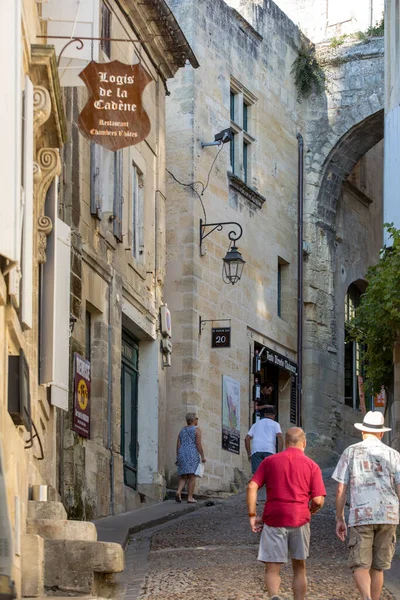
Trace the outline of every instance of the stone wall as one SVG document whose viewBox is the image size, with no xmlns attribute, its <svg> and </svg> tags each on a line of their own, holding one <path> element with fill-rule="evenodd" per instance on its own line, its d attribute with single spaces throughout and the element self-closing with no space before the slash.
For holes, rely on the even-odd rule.
<svg viewBox="0 0 400 600">
<path fill-rule="evenodd" d="M 199 257 L 199 219 L 205 217 L 197 194 L 170 179 L 168 189 L 167 296 L 174 318 L 174 359 L 168 383 L 170 414 L 169 429 L 176 437 L 187 409 L 199 411 L 208 462 L 202 489 L 226 489 L 234 480 L 235 469 L 247 469 L 245 460 L 221 450 L 221 376 L 230 375 L 241 381 L 241 432 L 244 437 L 248 425 L 250 384 L 249 363 L 255 340 L 296 359 L 296 306 L 297 132 L 303 133 L 305 144 L 305 302 L 303 424 L 309 435 L 309 452 L 323 464 L 332 464 L 343 445 L 352 438 L 354 420 L 359 416 L 343 406 L 343 301 L 351 278 L 363 278 L 368 266 L 377 260 L 380 245 L 382 156 L 380 146 L 373 150 L 383 137 L 383 40 L 379 38 L 360 43 L 353 41 L 334 49 L 329 43 L 319 45 L 316 52 L 326 74 L 326 93 L 298 103 L 291 70 L 300 41 L 299 30 L 275 4 L 255 1 L 200 3 L 174 1 L 170 4 L 202 64 L 198 72 L 184 72 L 172 86 L 168 105 L 168 166 L 181 183 L 206 182 L 216 148 L 201 148 L 201 142 L 211 141 L 214 134 L 229 125 L 229 80 L 231 76 L 255 96 L 250 133 L 257 139 L 251 147 L 251 176 L 247 187 L 267 198 L 264 204 L 230 176 L 229 147 L 220 151 L 204 195 L 200 184 L 193 185 L 204 203 L 208 222 L 239 221 L 245 231 L 238 244 L 246 263 L 241 282 L 230 288 L 221 283 L 221 260 L 227 248 L 227 234 L 215 232 L 205 241 L 206 255 Z M 368 193 L 373 203 L 367 209 L 342 187 L 359 160 L 370 161 L 369 151 L 375 156 Z M 232 318 L 234 341 L 230 350 L 211 350 L 207 328 L 198 336 L 198 318 Z M 290 280 L 285 318 L 276 317 L 277 257 L 289 263 Z M 280 419 L 285 429 L 289 426 L 288 404 L 282 381 Z M 173 477 L 174 440 L 169 449 L 168 473 Z M 340 270 L 344 263 L 346 276 Z"/>
<path fill-rule="evenodd" d="M 222 232 L 214 231 L 204 242 L 205 256 L 199 254 L 199 220 L 205 218 L 199 196 L 170 178 L 167 195 L 167 265 L 166 298 L 171 309 L 174 326 L 173 364 L 168 375 L 169 432 L 168 473 L 174 479 L 175 440 L 187 411 L 198 411 L 207 461 L 205 476 L 199 486 L 204 490 L 228 490 L 244 484 L 239 472 L 249 472 L 243 441 L 249 427 L 250 385 L 249 361 L 254 351 L 254 342 L 259 341 L 294 360 L 296 344 L 296 285 L 297 130 L 301 122 L 291 70 L 299 37 L 298 28 L 272 3 L 252 4 L 245 18 L 222 1 L 169 2 L 200 63 L 200 70 L 186 70 L 170 85 L 171 95 L 167 102 L 167 167 L 182 183 L 206 182 L 210 171 L 209 185 L 202 196 L 208 222 L 235 221 L 242 225 L 244 234 L 237 244 L 246 262 L 241 281 L 233 287 L 222 282 L 222 260 L 228 248 L 228 226 Z M 215 134 L 230 125 L 230 77 L 256 98 L 249 108 L 249 132 L 255 139 L 250 149 L 250 171 L 247 185 L 240 184 L 244 166 L 239 164 L 237 179 L 230 176 L 229 144 L 225 145 L 216 158 L 218 148 L 201 148 L 201 142 L 211 142 Z M 241 382 L 241 456 L 221 449 L 221 429 L 222 375 L 228 375 Z M 199 335 L 199 316 L 203 319 L 231 319 L 232 344 L 230 349 L 210 349 L 210 322 Z M 287 262 L 288 285 L 282 319 L 277 314 L 277 281 L 278 257 Z M 288 425 L 288 407 L 283 392 L 281 419 Z M 196 192 L 201 193 L 201 185 L 195 184 Z"/>
<path fill-rule="evenodd" d="M 305 263 L 304 403 L 304 420 L 308 429 L 317 433 L 317 443 L 323 442 L 333 448 L 345 428 L 352 424 L 357 415 L 351 415 L 343 405 L 343 304 L 348 285 L 358 279 L 363 279 L 369 265 L 377 261 L 382 241 L 382 152 L 380 144 L 372 150 L 383 138 L 383 39 L 378 38 L 364 43 L 350 44 L 333 50 L 327 43 L 318 47 L 318 55 L 328 76 L 326 96 L 312 98 L 306 109 L 307 113 L 305 168 L 306 179 L 305 196 L 305 237 L 311 249 Z M 370 165 L 369 172 L 372 178 L 368 184 L 368 195 L 373 202 L 368 210 L 356 201 L 354 207 L 343 187 L 344 182 L 362 157 Z M 380 159 L 370 162 L 369 151 Z"/>
<path fill-rule="evenodd" d="M 15 583 L 17 597 L 21 596 L 23 572 L 22 539 L 26 531 L 27 508 L 33 485 L 47 484 L 50 499 L 55 500 L 57 496 L 56 450 L 57 446 L 56 416 L 58 411 L 51 403 L 51 386 L 39 385 L 39 332 L 40 328 L 39 287 L 39 271 L 46 258 L 46 235 L 40 226 L 46 211 L 46 194 L 55 177 L 60 173 L 59 149 L 64 139 L 64 116 L 60 106 L 58 79 L 53 48 L 35 47 L 40 29 L 36 3 L 31 0 L 21 2 L 20 24 L 7 20 L 14 11 L 2 11 L 2 50 L 7 47 L 8 55 L 2 54 L 3 65 L 14 70 L 17 64 L 21 78 L 16 88 L 10 83 L 9 103 L 15 88 L 22 95 L 28 76 L 32 84 L 34 93 L 32 130 L 27 132 L 26 148 L 33 137 L 33 155 L 29 156 L 17 145 L 23 121 L 14 123 L 17 141 L 12 171 L 1 172 L 2 181 L 13 177 L 18 183 L 18 197 L 5 196 L 4 200 L 9 205 L 10 220 L 0 222 L 0 236 L 5 236 L 7 229 L 16 226 L 11 222 L 12 204 L 20 201 L 20 188 L 25 185 L 26 201 L 31 198 L 32 238 L 28 237 L 25 225 L 19 222 L 18 227 L 24 244 L 32 243 L 29 255 L 30 265 L 21 259 L 15 265 L 0 256 L 0 444 L 2 448 L 2 475 L 7 495 L 0 500 L 7 503 L 11 534 L 10 544 L 7 548 L 7 524 L 2 521 L 2 565 L 7 563 L 7 549 L 11 554 L 12 578 Z M 36 427 L 37 436 L 31 440 L 35 432 L 15 423 L 8 411 L 9 385 L 9 357 L 21 355 L 22 351 L 26 357 L 29 372 L 30 418 Z M 12 120 L 6 95 L 0 101 L 0 107 L 3 117 Z M 32 312 L 32 322 L 23 323 L 22 304 Z M 34 174 L 32 198 L 28 190 L 26 173 Z M 29 270 L 32 269 L 32 286 L 23 287 Z M 24 166 L 24 181 L 18 176 L 21 172 L 20 155 Z M 10 146 L 4 145 L 3 152 L 10 152 Z M 21 39 L 15 37 L 20 25 Z M 13 53 L 19 43 L 20 53 Z M 19 97 L 14 104 L 20 108 Z M 20 293 L 15 291 L 19 281 Z"/>
<path fill-rule="evenodd" d="M 113 232 L 113 223 L 104 207 L 102 219 L 92 216 L 90 206 L 91 183 L 90 144 L 80 133 L 77 125 L 79 113 L 86 101 L 86 91 L 82 88 L 69 88 L 65 95 L 69 127 L 69 140 L 64 151 L 65 171 L 62 208 L 65 220 L 72 226 L 72 257 L 71 310 L 76 320 L 71 342 L 71 366 L 75 351 L 84 357 L 87 338 L 85 327 L 86 312 L 91 314 L 91 412 L 90 439 L 86 440 L 72 431 L 73 385 L 70 392 L 70 411 L 64 422 L 64 439 L 61 462 L 63 499 L 70 517 L 80 519 L 90 519 L 139 507 L 144 496 L 159 500 L 163 497 L 165 485 L 163 474 L 163 438 L 157 432 L 164 432 L 166 424 L 159 421 L 165 413 L 164 380 L 160 349 L 159 308 L 163 301 L 163 287 L 165 272 L 164 212 L 165 92 L 162 80 L 150 60 L 144 56 L 142 64 L 154 79 L 144 92 L 144 105 L 153 125 L 147 141 L 123 150 L 123 197 L 122 242 L 118 241 Z M 124 484 L 122 448 L 121 346 L 123 329 L 129 332 L 139 345 L 138 424 L 138 481 L 136 491 Z M 132 253 L 132 164 L 137 166 L 143 177 L 143 221 L 144 241 L 143 254 L 135 258 Z M 132 44 L 111 43 L 111 59 L 127 63 L 132 62 Z M 126 34 L 120 22 L 113 18 L 112 38 L 125 38 Z M 119 18 L 123 23 L 123 15 L 118 13 Z M 134 62 L 139 59 L 135 52 Z"/>
</svg>

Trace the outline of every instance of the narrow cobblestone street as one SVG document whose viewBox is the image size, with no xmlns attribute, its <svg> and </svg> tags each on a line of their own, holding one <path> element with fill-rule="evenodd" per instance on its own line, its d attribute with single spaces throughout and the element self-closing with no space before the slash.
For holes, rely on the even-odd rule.
<svg viewBox="0 0 400 600">
<path fill-rule="evenodd" d="M 135 536 L 127 550 L 126 580 L 127 584 L 125 600 L 256 600 L 267 599 L 263 581 L 264 567 L 256 560 L 259 536 L 249 530 L 245 497 L 241 494 L 210 507 L 206 507 L 175 522 Z M 350 572 L 346 565 L 347 549 L 335 536 L 334 504 L 335 484 L 329 479 L 326 483 L 328 496 L 324 509 L 312 519 L 312 536 L 310 557 L 308 561 L 308 600 L 359 600 Z M 285 600 L 291 599 L 291 567 L 283 568 L 281 594 Z M 380 600 L 395 600 L 393 595 L 384 589 Z"/>
</svg>

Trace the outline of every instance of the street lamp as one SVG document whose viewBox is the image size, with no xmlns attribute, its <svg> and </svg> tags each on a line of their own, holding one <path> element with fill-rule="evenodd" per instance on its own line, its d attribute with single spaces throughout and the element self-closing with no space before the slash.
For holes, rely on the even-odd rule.
<svg viewBox="0 0 400 600">
<path fill-rule="evenodd" d="M 226 255 L 223 259 L 223 281 L 226 283 L 230 283 L 233 285 L 240 280 L 242 275 L 243 269 L 245 262 L 242 257 L 242 254 L 238 250 L 237 245 L 231 245 Z"/>
<path fill-rule="evenodd" d="M 232 225 L 236 229 L 229 231 L 228 236 L 231 242 L 226 255 L 223 259 L 223 269 L 222 278 L 225 283 L 230 283 L 233 285 L 238 282 L 241 278 L 245 262 L 235 243 L 237 240 L 241 238 L 243 231 L 241 225 L 236 222 L 204 223 L 202 219 L 200 219 L 200 255 L 204 256 L 203 244 L 203 240 L 215 230 L 221 231 L 225 225 Z M 210 229 L 206 234 L 206 228 L 210 228 Z"/>
</svg>

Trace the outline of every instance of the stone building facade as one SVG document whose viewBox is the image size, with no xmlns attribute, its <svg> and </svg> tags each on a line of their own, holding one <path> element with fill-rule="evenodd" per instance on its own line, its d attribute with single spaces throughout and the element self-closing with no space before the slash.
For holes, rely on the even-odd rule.
<svg viewBox="0 0 400 600">
<path fill-rule="evenodd" d="M 127 64 L 141 64 L 152 79 L 143 93 L 144 107 L 151 120 L 151 133 L 142 143 L 114 152 L 88 141 L 78 130 L 78 117 L 87 100 L 87 90 L 72 80 L 63 88 L 68 127 L 68 140 L 64 148 L 60 212 L 71 228 L 71 318 L 74 322 L 70 348 L 70 381 L 74 382 L 77 360 L 89 366 L 91 375 L 89 431 L 81 435 L 74 425 L 74 384 L 70 386 L 69 408 L 60 425 L 59 483 L 60 493 L 70 518 L 87 519 L 122 512 L 138 507 L 144 499 L 162 500 L 165 492 L 162 455 L 166 442 L 165 420 L 166 414 L 165 354 L 161 351 L 160 309 L 164 305 L 165 255 L 165 96 L 168 91 L 167 82 L 187 60 L 190 68 L 197 67 L 197 61 L 165 2 L 100 2 L 100 37 L 108 37 L 98 47 L 98 62 L 118 61 Z"/>
<path fill-rule="evenodd" d="M 167 244 L 167 280 L 166 295 L 174 322 L 174 360 L 168 376 L 170 431 L 176 434 L 187 410 L 199 412 L 208 462 L 201 488 L 215 490 L 238 486 L 248 467 L 242 442 L 240 455 L 222 449 L 221 438 L 223 376 L 230 376 L 241 384 L 240 430 L 242 441 L 251 422 L 253 385 L 252 361 L 256 350 L 262 351 L 262 377 L 273 380 L 279 420 L 284 431 L 291 425 L 292 374 L 282 368 L 272 368 L 267 358 L 279 365 L 279 356 L 297 366 L 297 221 L 298 157 L 297 132 L 304 137 L 305 160 L 304 243 L 303 253 L 304 283 L 303 391 L 302 422 L 308 434 L 309 453 L 325 465 L 332 464 L 341 448 L 353 439 L 353 421 L 359 418 L 357 379 L 361 372 L 345 343 L 345 305 L 353 285 L 361 294 L 367 267 L 377 261 L 382 241 L 383 40 L 353 41 L 334 49 L 329 43 L 317 45 L 317 54 L 327 76 L 327 91 L 299 103 L 291 71 L 302 39 L 300 29 L 272 2 L 241 1 L 188 3 L 176 0 L 169 3 L 200 61 L 207 56 L 207 71 L 182 72 L 174 82 L 167 105 L 169 144 L 167 154 L 168 168 L 174 176 L 168 181 Z M 227 229 L 213 232 L 204 242 L 205 256 L 199 253 L 199 219 L 213 223 L 236 221 L 245 231 L 237 244 L 246 262 L 241 281 L 231 288 L 221 281 L 222 259 L 228 246 Z M 209 327 L 227 324 L 218 319 L 231 319 L 232 339 L 231 349 L 211 349 Z M 221 149 L 200 145 L 231 125 L 235 140 Z M 168 465 L 170 480 L 174 480 L 174 448 L 171 442 Z M 216 320 L 199 333 L 199 318 Z M 195 192 L 175 181 L 191 185 Z"/>
<path fill-rule="evenodd" d="M 2 76 L 7 83 L 0 99 L 1 126 L 6 142 L 1 149 L 0 250 L 0 369 L 1 377 L 0 410 L 0 542 L 2 548 L 0 562 L 0 588 L 7 598 L 12 581 L 18 598 L 23 592 L 27 509 L 33 485 L 49 485 L 49 497 L 55 500 L 57 485 L 56 455 L 57 451 L 57 415 L 67 396 L 68 368 L 60 360 L 68 351 L 69 311 L 45 316 L 45 304 L 51 295 L 54 299 L 55 283 L 60 283 L 57 301 L 65 305 L 69 302 L 68 273 L 63 273 L 61 282 L 55 268 L 54 255 L 59 251 L 61 242 L 56 232 L 63 234 L 63 250 L 69 255 L 69 228 L 58 220 L 56 204 L 58 178 L 61 173 L 60 149 L 66 138 L 65 115 L 62 102 L 54 47 L 37 44 L 40 27 L 36 3 L 26 0 L 22 2 L 5 2 L 0 6 Z M 53 345 L 57 330 L 58 346 Z"/>
<path fill-rule="evenodd" d="M 256 350 L 264 348 L 262 378 L 273 380 L 281 425 L 286 430 L 290 422 L 291 372 L 267 362 L 267 356 L 275 353 L 292 364 L 296 364 L 296 301 L 297 159 L 298 145 L 296 137 L 302 118 L 296 99 L 296 91 L 290 71 L 300 39 L 299 29 L 274 5 L 254 7 L 253 19 L 248 19 L 221 0 L 215 1 L 169 3 L 201 63 L 208 64 L 195 72 L 187 69 L 174 81 L 167 104 L 167 167 L 181 183 L 203 182 L 193 185 L 197 193 L 169 178 L 167 195 L 167 267 L 166 296 L 174 324 L 174 349 L 172 366 L 168 374 L 169 430 L 172 436 L 168 463 L 170 479 L 174 478 L 174 438 L 183 424 L 185 412 L 193 410 L 199 414 L 207 460 L 205 476 L 200 483 L 203 490 L 226 490 L 243 485 L 248 468 L 243 444 L 252 416 L 251 396 L 253 379 L 251 365 Z M 199 219 L 208 223 L 237 222 L 243 227 L 243 235 L 236 243 L 246 262 L 241 280 L 232 287 L 222 281 L 222 262 L 229 245 L 228 233 L 234 226 L 212 232 L 203 242 L 204 256 L 200 254 Z M 238 382 L 241 391 L 239 409 L 241 446 L 239 455 L 222 448 L 222 400 L 223 377 L 229 377 Z M 230 319 L 231 348 L 211 348 L 211 327 L 228 325 L 223 319 Z M 202 142 L 212 142 L 215 134 L 231 126 L 235 133 L 234 140 L 220 147 L 201 147 Z M 210 322 L 199 328 L 199 317 Z"/>
<path fill-rule="evenodd" d="M 102 545 L 102 556 L 96 555 L 96 533 L 92 524 L 65 524 L 66 515 L 62 501 L 72 518 L 85 519 L 135 507 L 146 497 L 161 499 L 165 487 L 161 451 L 165 443 L 165 371 L 169 354 L 161 352 L 163 323 L 160 319 L 165 271 L 165 98 L 168 80 L 188 61 L 197 68 L 197 61 L 165 2 L 107 4 L 94 0 L 81 3 L 80 21 L 76 13 L 77 3 L 25 0 L 0 4 L 2 74 L 8 83 L 0 100 L 2 130 L 7 141 L 1 149 L 0 300 L 0 596 L 42 596 L 45 586 L 63 585 L 71 591 L 87 591 L 102 569 L 108 574 L 123 569 L 123 549 Z M 113 160 L 84 140 L 77 128 L 78 109 L 85 104 L 85 89 L 77 87 L 77 75 L 93 56 L 103 62 L 114 58 L 130 64 L 140 62 L 152 78 L 143 100 L 151 121 L 151 133 L 143 143 L 119 153 Z M 92 372 L 90 440 L 71 431 L 76 353 L 89 360 Z M 79 574 L 86 587 L 82 590 L 67 566 L 76 541 L 87 558 Z M 87 54 L 64 40 L 71 41 L 71 13 L 76 35 L 110 42 L 100 49 L 98 40 L 89 39 Z M 49 502 L 34 503 L 38 493 L 46 495 Z M 53 519 L 41 531 L 40 519 Z M 59 570 L 49 565 L 48 558 L 59 562 Z"/>
</svg>

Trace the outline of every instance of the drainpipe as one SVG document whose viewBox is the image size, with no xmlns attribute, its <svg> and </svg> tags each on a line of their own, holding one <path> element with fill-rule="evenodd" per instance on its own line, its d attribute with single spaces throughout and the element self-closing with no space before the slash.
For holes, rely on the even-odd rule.
<svg viewBox="0 0 400 600">
<path fill-rule="evenodd" d="M 108 364 L 108 383 L 107 406 L 107 447 L 110 453 L 110 505 L 109 509 L 112 516 L 114 513 L 114 460 L 112 444 L 112 326 L 111 317 L 112 313 L 111 309 L 113 276 L 108 287 Z"/>
<path fill-rule="evenodd" d="M 298 303 L 297 336 L 297 359 L 298 367 L 296 409 L 296 425 L 302 428 L 302 390 L 303 368 L 303 214 L 304 204 L 303 200 L 304 190 L 304 144 L 302 135 L 299 132 L 296 137 L 298 141 Z"/>
</svg>

